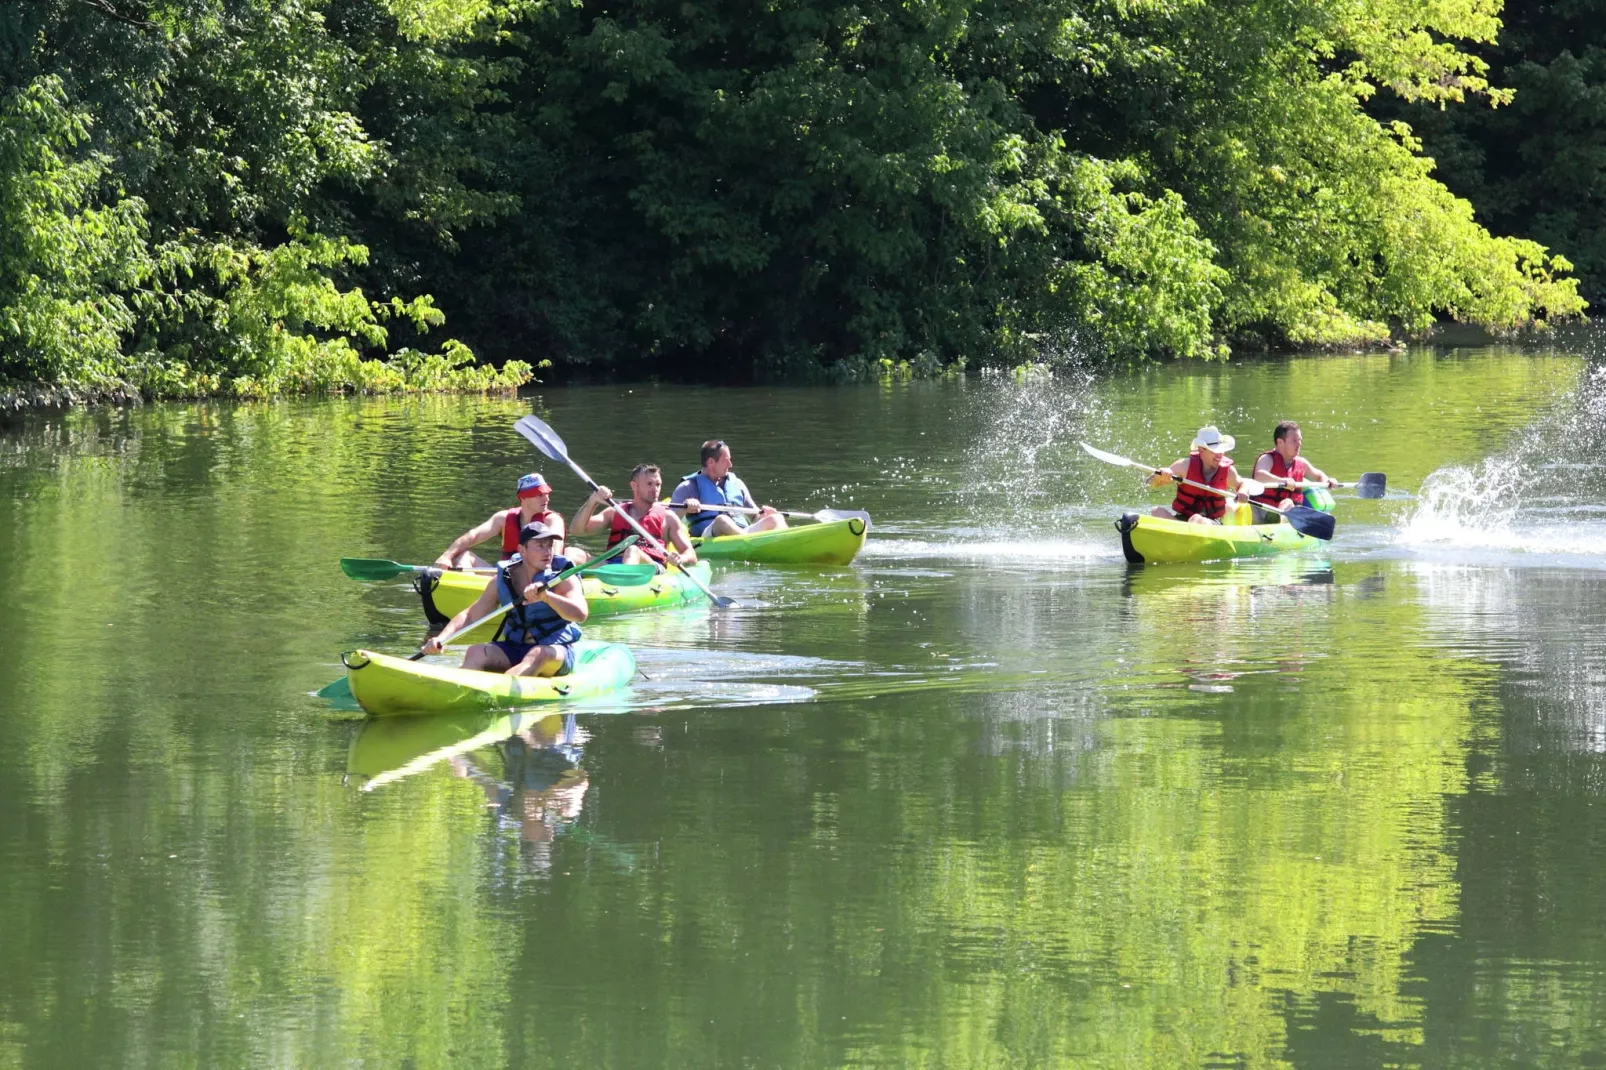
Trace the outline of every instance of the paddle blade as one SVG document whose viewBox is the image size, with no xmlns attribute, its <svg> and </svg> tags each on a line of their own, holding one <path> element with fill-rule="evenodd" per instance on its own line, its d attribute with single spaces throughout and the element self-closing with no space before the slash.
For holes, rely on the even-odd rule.
<svg viewBox="0 0 1606 1070">
<path fill-rule="evenodd" d="M 351 691 L 348 679 L 345 675 L 325 685 L 316 692 L 315 696 L 322 699 L 334 701 L 352 700 L 354 697 Z"/>
<path fill-rule="evenodd" d="M 1308 507 L 1295 505 L 1284 514 L 1287 522 L 1303 535 L 1322 540 L 1332 540 L 1336 525 L 1335 518 L 1331 515 Z"/>
<path fill-rule="evenodd" d="M 551 427 L 532 415 L 526 415 L 515 422 L 515 429 L 547 457 L 568 464 L 569 460 L 567 450 L 563 441 Z"/>
<path fill-rule="evenodd" d="M 586 572 L 586 576 L 594 577 L 607 586 L 624 587 L 642 586 L 650 583 L 659 575 L 656 567 L 649 564 L 631 565 L 617 564 L 601 565 Z"/>
<path fill-rule="evenodd" d="M 1266 494 L 1266 488 L 1264 484 L 1256 480 L 1249 478 L 1240 478 L 1240 490 L 1247 495 L 1251 497 L 1258 497 Z"/>
<path fill-rule="evenodd" d="M 871 525 L 871 518 L 869 512 L 860 510 L 846 510 L 824 509 L 811 515 L 819 522 L 832 522 L 855 519 L 861 519 L 868 530 Z"/>
<path fill-rule="evenodd" d="M 1358 498 L 1367 499 L 1380 499 L 1384 497 L 1386 492 L 1386 474 L 1379 472 L 1368 472 L 1361 475 L 1356 485 L 1356 494 Z"/>
<path fill-rule="evenodd" d="M 398 563 L 390 560 L 378 559 L 344 558 L 339 560 L 341 569 L 348 577 L 359 580 L 382 580 L 389 579 L 401 574 L 418 571 L 418 567 Z"/>
<path fill-rule="evenodd" d="M 1110 464 L 1118 466 L 1142 468 L 1147 467 L 1130 459 L 1098 449 L 1085 442 L 1079 442 L 1081 448 L 1093 457 Z"/>
</svg>

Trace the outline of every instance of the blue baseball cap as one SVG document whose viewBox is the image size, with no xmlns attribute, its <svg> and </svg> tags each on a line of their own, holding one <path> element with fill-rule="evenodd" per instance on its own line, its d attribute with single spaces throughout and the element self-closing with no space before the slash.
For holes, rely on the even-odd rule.
<svg viewBox="0 0 1606 1070">
<path fill-rule="evenodd" d="M 540 473 L 530 473 L 520 477 L 517 483 L 517 497 L 522 498 L 551 493 L 552 488 Z"/>
</svg>

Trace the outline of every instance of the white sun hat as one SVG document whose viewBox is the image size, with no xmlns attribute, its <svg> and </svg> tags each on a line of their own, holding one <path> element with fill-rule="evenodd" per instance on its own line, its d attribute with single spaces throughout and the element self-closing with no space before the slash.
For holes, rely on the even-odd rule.
<svg viewBox="0 0 1606 1070">
<path fill-rule="evenodd" d="M 1207 449 L 1214 453 L 1221 454 L 1229 453 L 1235 446 L 1235 439 L 1229 435 L 1222 434 L 1215 425 L 1209 425 L 1200 429 L 1192 443 L 1192 447 Z"/>
</svg>

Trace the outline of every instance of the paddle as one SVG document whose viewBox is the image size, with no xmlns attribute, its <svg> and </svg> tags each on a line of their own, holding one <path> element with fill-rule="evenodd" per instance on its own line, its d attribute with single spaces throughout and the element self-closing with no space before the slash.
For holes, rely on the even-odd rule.
<svg viewBox="0 0 1606 1070">
<path fill-rule="evenodd" d="M 437 566 L 408 565 L 384 559 L 342 558 L 339 563 L 342 570 L 349 578 L 361 580 L 386 580 L 402 574 L 430 572 Z M 587 574 L 607 584 L 622 586 L 637 586 L 650 581 L 656 571 L 651 565 L 625 565 L 608 563 L 587 570 Z M 495 572 L 494 568 L 455 570 L 477 575 L 489 575 Z"/>
<path fill-rule="evenodd" d="M 595 492 L 599 485 L 570 457 L 562 440 L 550 426 L 532 415 L 526 415 L 516 422 L 515 429 L 547 457 L 565 464 Z M 662 542 L 648 534 L 634 518 L 614 499 L 609 499 L 610 506 L 614 508 L 617 515 L 622 516 L 634 531 L 648 543 L 665 554 L 669 552 Z M 718 607 L 727 608 L 735 604 L 734 599 L 716 594 L 690 571 L 677 565 L 688 579 Z"/>
<path fill-rule="evenodd" d="M 797 511 L 777 510 L 781 515 L 794 518 L 814 520 L 821 523 L 857 519 L 862 520 L 868 529 L 871 523 L 870 513 L 859 510 L 845 510 L 823 509 L 814 513 L 805 513 Z M 731 513 L 751 515 L 761 515 L 762 509 L 752 507 L 727 506 L 703 504 L 701 510 L 708 512 Z M 669 507 L 675 509 L 686 509 L 684 503 L 669 503 Z"/>
<path fill-rule="evenodd" d="M 440 636 L 439 641 L 443 648 L 458 637 L 506 614 L 518 603 L 509 603 L 476 620 L 467 623 L 457 630 Z M 545 586 L 551 587 L 577 574 L 594 572 L 603 567 L 604 559 L 594 559 L 584 563 L 572 565 L 556 574 Z M 318 698 L 333 699 L 347 698 L 351 695 L 347 678 L 341 677 L 319 689 L 315 694 Z M 639 586 L 650 583 L 657 571 L 650 566 L 642 566 L 633 579 L 626 581 L 614 581 L 613 586 Z M 632 535 L 616 545 L 622 547 L 634 544 L 640 537 Z M 421 649 L 408 657 L 411 662 L 420 660 L 426 655 Z"/>
<path fill-rule="evenodd" d="M 1358 481 L 1350 482 L 1336 482 L 1336 487 L 1356 489 L 1356 497 L 1362 499 L 1380 499 L 1386 496 L 1387 477 L 1385 473 L 1377 472 L 1362 473 Z M 1280 485 L 1303 490 L 1321 488 L 1328 485 L 1314 482 L 1295 482 L 1281 479 Z"/>
<path fill-rule="evenodd" d="M 1335 528 L 1335 520 L 1331 515 L 1303 506 L 1294 506 L 1282 515 L 1289 524 L 1302 534 L 1322 540 L 1331 540 Z M 1170 470 L 1162 469 L 1097 449 L 1083 441 L 1080 446 L 1093 457 L 1114 465 L 1132 468 L 1154 474 Z M 1253 479 L 1240 478 L 1240 490 L 1251 498 L 1265 494 L 1265 485 Z M 1177 481 L 1213 494 L 1230 498 L 1237 493 L 1187 479 Z"/>
</svg>

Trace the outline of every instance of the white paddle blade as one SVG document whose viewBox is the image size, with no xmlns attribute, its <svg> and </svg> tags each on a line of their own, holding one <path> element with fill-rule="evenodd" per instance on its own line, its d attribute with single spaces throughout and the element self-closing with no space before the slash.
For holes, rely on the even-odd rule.
<svg viewBox="0 0 1606 1070">
<path fill-rule="evenodd" d="M 1251 497 L 1257 497 L 1265 494 L 1267 489 L 1265 484 L 1250 478 L 1240 478 L 1240 489 L 1246 494 Z"/>
<path fill-rule="evenodd" d="M 825 509 L 811 515 L 820 522 L 829 522 L 856 519 L 862 520 L 868 530 L 871 525 L 871 518 L 869 512 L 860 510 L 843 510 Z"/>
<path fill-rule="evenodd" d="M 526 415 L 515 422 L 515 430 L 533 444 L 542 453 L 549 458 L 560 462 L 569 463 L 566 447 L 563 441 L 551 427 L 532 415 Z"/>
<path fill-rule="evenodd" d="M 1133 467 L 1153 471 L 1149 467 L 1124 457 L 1098 449 L 1085 442 L 1079 442 L 1081 448 L 1095 458 L 1113 465 L 1127 467 Z"/>
</svg>

